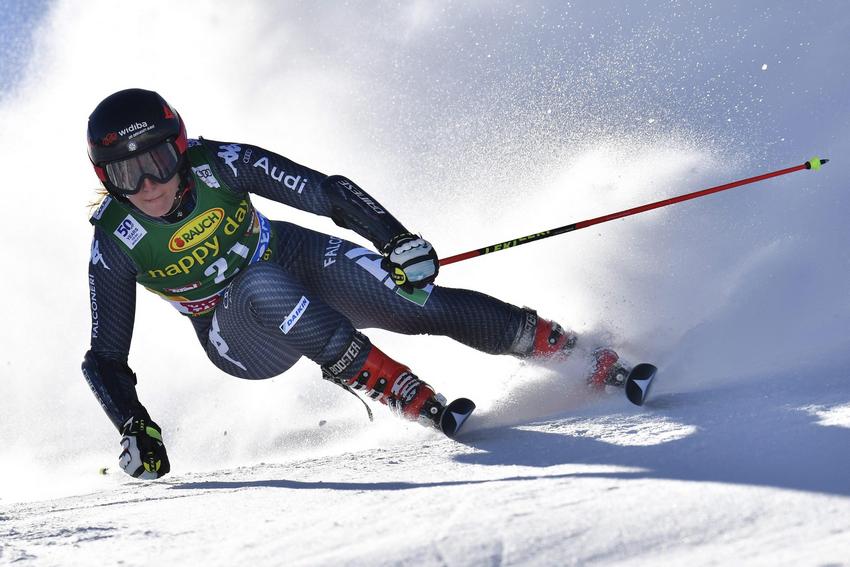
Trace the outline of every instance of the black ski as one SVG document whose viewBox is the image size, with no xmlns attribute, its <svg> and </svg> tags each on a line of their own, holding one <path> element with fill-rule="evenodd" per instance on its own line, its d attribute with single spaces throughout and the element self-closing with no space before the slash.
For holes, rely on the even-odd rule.
<svg viewBox="0 0 850 567">
<path fill-rule="evenodd" d="M 626 397 L 633 403 L 639 406 L 643 405 L 649 394 L 652 383 L 657 372 L 657 367 L 651 364 L 646 363 L 642 363 L 635 366 L 628 375 L 625 386 Z"/>
<path fill-rule="evenodd" d="M 447 405 L 443 411 L 439 418 L 438 427 L 447 437 L 452 438 L 456 437 L 465 422 L 476 407 L 475 403 L 466 398 L 458 398 Z"/>
</svg>

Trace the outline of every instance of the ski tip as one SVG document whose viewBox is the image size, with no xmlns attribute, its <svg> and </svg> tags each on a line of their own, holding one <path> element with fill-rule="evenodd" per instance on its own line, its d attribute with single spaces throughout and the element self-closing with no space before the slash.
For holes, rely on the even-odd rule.
<svg viewBox="0 0 850 567">
<path fill-rule="evenodd" d="M 654 378 L 657 372 L 657 367 L 651 364 L 646 363 L 642 363 L 635 366 L 629 374 L 625 387 L 626 395 L 630 402 L 641 407 L 647 399 Z"/>
<path fill-rule="evenodd" d="M 458 398 L 447 405 L 440 419 L 439 428 L 448 438 L 455 438 L 468 418 L 472 413 L 476 407 L 475 403 L 466 398 Z"/>
</svg>

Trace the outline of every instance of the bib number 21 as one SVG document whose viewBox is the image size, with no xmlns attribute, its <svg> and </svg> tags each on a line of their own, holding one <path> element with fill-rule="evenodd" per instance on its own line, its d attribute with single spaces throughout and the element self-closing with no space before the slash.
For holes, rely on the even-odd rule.
<svg viewBox="0 0 850 567">
<path fill-rule="evenodd" d="M 219 258 L 205 269 L 204 274 L 207 276 L 215 275 L 214 283 L 218 284 L 222 282 L 226 279 L 236 274 L 241 269 L 237 267 L 232 273 L 227 274 L 229 266 L 226 258 Z M 243 259 L 247 259 L 250 251 L 248 247 L 242 244 L 237 242 L 228 250 L 228 254 L 234 253 Z"/>
</svg>

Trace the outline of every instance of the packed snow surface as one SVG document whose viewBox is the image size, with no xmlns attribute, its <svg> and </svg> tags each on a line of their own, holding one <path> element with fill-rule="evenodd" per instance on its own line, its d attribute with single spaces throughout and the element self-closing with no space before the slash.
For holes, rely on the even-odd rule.
<svg viewBox="0 0 850 567">
<path fill-rule="evenodd" d="M 682 3 L 501 2 L 311 3 L 223 2 L 3 2 L 0 29 L 0 144 L 7 195 L 0 235 L 5 244 L 0 366 L 0 563 L 20 565 L 164 564 L 349 565 L 850 565 L 850 192 L 846 162 L 850 144 L 850 69 L 846 61 L 850 20 L 843 2 Z M 139 397 L 162 428 L 173 472 L 155 483 L 136 481 L 117 469 L 118 438 L 78 370 L 89 335 L 88 261 L 92 227 L 85 221 L 98 184 L 84 153 L 85 117 L 103 96 L 128 86 L 157 89 L 181 112 L 191 135 L 261 145 L 328 174 L 343 173 L 356 181 L 445 256 L 803 162 L 816 155 L 832 159 L 820 172 L 800 172 L 443 268 L 440 285 L 472 288 L 536 310 L 581 334 L 581 351 L 565 363 L 536 365 L 475 352 L 444 338 L 365 330 L 374 342 L 449 397 L 470 396 L 479 407 L 456 442 L 376 408 L 373 424 L 353 397 L 323 380 L 308 360 L 273 380 L 250 382 L 228 377 L 207 362 L 188 323 L 154 295 L 139 291 L 131 365 L 139 378 Z M 640 409 L 618 394 L 592 395 L 582 385 L 588 349 L 609 343 L 631 362 L 652 361 L 661 369 L 651 400 Z M 264 214 L 363 242 L 329 221 L 256 199 Z"/>
</svg>

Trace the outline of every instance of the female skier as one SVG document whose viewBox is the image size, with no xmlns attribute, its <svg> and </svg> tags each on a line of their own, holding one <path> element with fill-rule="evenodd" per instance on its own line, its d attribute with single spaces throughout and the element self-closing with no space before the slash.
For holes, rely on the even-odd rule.
<svg viewBox="0 0 850 567">
<path fill-rule="evenodd" d="M 208 357 L 219 369 L 241 379 L 266 379 L 283 373 L 303 355 L 320 365 L 323 377 L 348 389 L 359 390 L 407 419 L 421 421 L 454 435 L 475 406 L 466 399 L 446 412 L 446 400 L 404 366 L 378 349 L 358 329 L 376 327 L 400 333 L 444 335 L 483 352 L 528 358 L 567 357 L 578 337 L 530 309 L 516 307 L 475 291 L 434 286 L 440 263 L 432 245 L 403 226 L 383 206 L 352 181 L 340 175 L 328 176 L 253 145 L 187 138 L 185 126 L 176 110 L 155 92 L 133 88 L 112 94 L 98 105 L 88 119 L 88 155 L 107 193 L 90 219 L 94 227 L 89 273 L 92 327 L 91 346 L 82 363 L 83 375 L 122 438 L 121 468 L 131 476 L 155 480 L 171 469 L 160 431 L 136 395 L 136 377 L 127 363 L 134 321 L 136 283 L 161 296 L 189 318 Z M 369 240 L 380 253 L 336 237 L 264 217 L 251 203 L 250 193 L 326 217 Z M 588 381 L 593 386 L 622 385 L 627 372 L 612 349 L 598 349 Z"/>
</svg>

